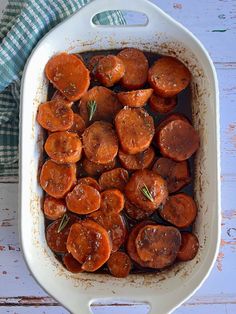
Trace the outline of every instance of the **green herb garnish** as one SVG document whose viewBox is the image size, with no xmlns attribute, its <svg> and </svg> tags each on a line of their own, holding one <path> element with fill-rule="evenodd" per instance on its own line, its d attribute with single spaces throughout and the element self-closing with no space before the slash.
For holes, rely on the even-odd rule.
<svg viewBox="0 0 236 314">
<path fill-rule="evenodd" d="M 96 111 L 97 107 L 96 101 L 95 100 L 91 100 L 87 102 L 87 106 L 89 113 L 89 121 L 91 121 Z"/>
<path fill-rule="evenodd" d="M 152 202 L 154 201 L 154 200 L 147 186 L 145 184 L 141 189 L 141 191 L 146 198 Z"/>
<path fill-rule="evenodd" d="M 61 220 L 60 224 L 58 228 L 57 233 L 59 233 L 65 228 L 68 223 L 70 219 L 70 217 L 66 214 L 64 214 Z"/>
</svg>

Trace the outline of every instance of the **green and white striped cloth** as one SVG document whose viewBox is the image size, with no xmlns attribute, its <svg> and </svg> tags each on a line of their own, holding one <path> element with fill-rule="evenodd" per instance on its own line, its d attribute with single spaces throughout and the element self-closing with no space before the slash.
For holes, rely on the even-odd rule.
<svg viewBox="0 0 236 314">
<path fill-rule="evenodd" d="M 0 176 L 18 176 L 18 148 L 19 116 L 20 82 L 25 63 L 32 50 L 37 43 L 49 30 L 86 4 L 90 2 L 89 0 L 9 0 L 0 23 Z M 120 11 L 108 11 L 98 15 L 96 24 L 126 24 L 121 12 Z"/>
</svg>

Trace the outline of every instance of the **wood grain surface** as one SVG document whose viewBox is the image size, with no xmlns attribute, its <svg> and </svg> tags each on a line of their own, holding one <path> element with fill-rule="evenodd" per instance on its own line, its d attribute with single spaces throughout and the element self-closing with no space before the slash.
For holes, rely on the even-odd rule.
<svg viewBox="0 0 236 314">
<path fill-rule="evenodd" d="M 236 314 L 236 308 L 236 183 L 236 0 L 183 0 L 179 1 L 161 0 L 153 0 L 157 5 L 192 31 L 202 42 L 208 50 L 213 60 L 217 70 L 220 87 L 221 140 L 221 179 L 222 201 L 222 237 L 220 251 L 214 268 L 209 277 L 196 294 L 177 310 L 176 314 L 203 314 L 207 313 L 222 314 Z M 42 290 L 33 279 L 23 260 L 19 243 L 18 227 L 17 182 L 17 178 L 2 178 L 0 185 L 0 314 L 40 314 L 64 314 L 69 313 Z M 92 308 L 93 314 L 145 314 L 148 310 L 146 305 L 115 304 L 110 306 L 98 305 Z M 129 22 L 142 20 L 142 16 L 138 16 L 132 13 L 127 13 L 126 17 Z M 0 13 L 5 6 L 6 0 L 0 0 Z"/>
</svg>

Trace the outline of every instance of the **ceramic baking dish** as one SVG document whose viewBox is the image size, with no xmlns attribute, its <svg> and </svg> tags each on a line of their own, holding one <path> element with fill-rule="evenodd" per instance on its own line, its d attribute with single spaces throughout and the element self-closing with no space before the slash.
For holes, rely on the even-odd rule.
<svg viewBox="0 0 236 314">
<path fill-rule="evenodd" d="M 151 305 L 150 314 L 162 314 L 171 312 L 194 293 L 208 275 L 215 260 L 219 245 L 220 231 L 220 206 L 219 165 L 220 161 L 219 138 L 219 118 L 218 87 L 216 73 L 212 62 L 208 54 L 202 45 L 191 33 L 153 4 L 145 0 L 96 0 L 56 27 L 43 38 L 34 50 L 26 65 L 22 82 L 21 105 L 20 202 L 21 213 L 20 218 L 22 247 L 27 264 L 36 279 L 44 289 L 69 310 L 73 313 L 84 314 L 91 313 L 89 305 L 93 302 L 105 302 L 110 303 L 115 301 L 134 302 L 147 302 Z M 174 56 L 178 58 L 188 66 L 193 76 L 192 87 L 193 124 L 200 134 L 201 146 L 196 156 L 195 169 L 195 196 L 198 206 L 198 214 L 194 229 L 200 241 L 200 249 L 198 255 L 193 261 L 176 265 L 169 270 L 155 274 L 137 275 L 131 275 L 125 279 L 117 279 L 108 275 L 83 273 L 75 275 L 67 272 L 55 258 L 46 244 L 44 230 L 44 220 L 41 208 L 41 200 L 43 192 L 38 183 L 38 169 L 42 162 L 43 146 L 42 130 L 36 122 L 36 113 L 39 104 L 46 100 L 48 83 L 44 75 L 44 67 L 51 56 L 60 51 L 79 52 L 94 50 L 123 48 L 127 46 Z M 99 12 L 113 9 L 130 10 L 144 13 L 147 17 L 147 25 L 114 27 L 108 26 L 97 26 L 92 23 L 92 18 Z"/>
</svg>

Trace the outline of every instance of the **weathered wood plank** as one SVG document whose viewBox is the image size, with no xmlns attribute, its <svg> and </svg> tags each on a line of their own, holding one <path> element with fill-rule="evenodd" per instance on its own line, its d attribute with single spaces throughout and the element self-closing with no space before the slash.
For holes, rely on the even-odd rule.
<svg viewBox="0 0 236 314">
<path fill-rule="evenodd" d="M 209 304 L 207 305 L 185 305 L 175 311 L 175 314 L 203 314 L 208 313 L 221 314 L 225 313 L 230 314 L 236 314 L 236 306 L 231 304 Z M 61 307 L 57 306 L 39 306 L 41 307 L 35 306 L 11 306 L 13 307 L 6 306 L 2 306 L 1 309 L 1 314 L 33 314 L 31 313 L 38 314 L 68 314 L 70 313 Z M 126 313 L 135 314 L 146 314 L 143 307 L 137 306 L 133 307 L 127 306 L 121 306 L 111 307 L 105 306 L 107 307 L 93 307 L 92 310 L 93 314 L 103 314 L 107 313 L 112 314 L 128 314 Z"/>
<path fill-rule="evenodd" d="M 235 26 L 236 18 L 236 2 L 232 0 L 198 0 L 193 1 L 185 0 L 178 0 L 174 1 L 170 0 L 150 0 L 181 23 L 195 34 L 201 41 L 207 49 L 215 62 L 235 62 L 236 58 L 233 47 L 236 44 L 231 40 L 236 37 L 236 30 Z"/>
<path fill-rule="evenodd" d="M 62 307 L 60 306 L 55 306 L 51 307 L 47 306 L 11 306 L 13 307 L 8 306 L 4 306 L 0 308 L 1 314 L 69 314 L 69 312 Z"/>
</svg>

